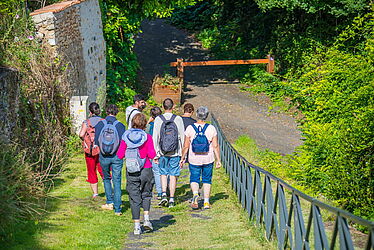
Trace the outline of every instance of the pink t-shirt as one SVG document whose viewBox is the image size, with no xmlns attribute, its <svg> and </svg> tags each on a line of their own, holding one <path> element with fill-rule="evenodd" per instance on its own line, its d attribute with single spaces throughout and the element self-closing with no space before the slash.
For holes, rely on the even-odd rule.
<svg viewBox="0 0 374 250">
<path fill-rule="evenodd" d="M 205 134 L 207 138 L 210 143 L 209 152 L 204 154 L 198 153 L 200 154 L 195 154 L 192 150 L 192 141 L 194 138 L 196 133 L 192 125 L 191 125 L 187 127 L 185 132 L 185 136 L 189 137 L 190 141 L 191 141 L 188 156 L 188 162 L 194 165 L 200 165 L 209 164 L 213 162 L 214 162 L 214 155 L 212 143 L 211 143 L 215 135 L 216 136 L 217 136 L 217 132 L 215 127 L 213 125 L 209 125 L 206 130 Z M 196 127 L 200 126 L 203 128 L 204 124 L 200 124 L 194 123 Z"/>
<path fill-rule="evenodd" d="M 144 168 L 151 168 L 152 166 L 150 159 L 153 159 L 156 155 L 156 153 L 154 147 L 153 140 L 151 135 L 147 134 L 147 139 L 143 145 L 139 147 L 139 151 L 140 157 L 144 159 L 145 158 L 147 157 L 146 161 L 144 165 Z M 122 140 L 121 141 L 119 148 L 117 152 L 117 155 L 119 159 L 123 159 L 124 158 L 127 147 L 126 141 Z"/>
</svg>

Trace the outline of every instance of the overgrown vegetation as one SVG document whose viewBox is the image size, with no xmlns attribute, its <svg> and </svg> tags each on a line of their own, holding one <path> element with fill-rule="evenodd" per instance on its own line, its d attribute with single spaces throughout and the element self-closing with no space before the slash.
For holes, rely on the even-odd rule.
<svg viewBox="0 0 374 250">
<path fill-rule="evenodd" d="M 141 22 L 146 19 L 157 18 L 162 18 L 170 16 L 173 10 L 177 6 L 184 6 L 195 3 L 195 0 L 169 1 L 148 0 L 144 1 L 135 0 L 131 1 L 115 0 L 101 0 L 101 7 L 103 15 L 104 36 L 106 41 L 107 49 L 107 92 L 108 102 L 117 104 L 121 107 L 125 107 L 132 104 L 132 98 L 135 92 L 145 92 L 136 82 L 139 65 L 133 49 L 135 42 L 135 37 L 141 30 Z"/>
<path fill-rule="evenodd" d="M 20 76 L 19 89 L 19 109 L 16 128 L 13 132 L 11 144 L 1 144 L 0 163 L 0 196 L 2 200 L 0 204 L 0 240 L 8 240 L 12 237 L 10 233 L 20 220 L 39 214 L 43 208 L 42 199 L 51 183 L 51 178 L 58 174 L 67 155 L 66 144 L 68 137 L 70 125 L 68 104 L 67 100 L 69 91 L 69 87 L 66 82 L 66 66 L 57 59 L 53 57 L 49 47 L 45 47 L 35 41 L 33 26 L 27 11 L 23 8 L 22 1 L 11 0 L 0 3 L 0 65 L 16 68 Z"/>
<path fill-rule="evenodd" d="M 264 58 L 268 54 L 275 54 L 277 75 L 273 76 L 265 72 L 262 67 L 242 67 L 236 73 L 242 76 L 242 81 L 250 91 L 267 93 L 275 102 L 282 102 L 301 111 L 300 127 L 306 142 L 297 151 L 289 165 L 291 171 L 286 174 L 317 194 L 323 195 L 336 202 L 346 209 L 358 215 L 369 219 L 374 217 L 373 203 L 374 197 L 373 161 L 374 127 L 372 121 L 374 117 L 374 102 L 372 93 L 374 89 L 373 54 L 373 17 L 370 1 L 323 1 L 313 2 L 300 0 L 296 1 L 253 0 L 241 1 L 209 0 L 175 12 L 170 21 L 179 26 L 194 31 L 205 47 L 210 48 L 217 58 L 232 59 Z"/>
</svg>

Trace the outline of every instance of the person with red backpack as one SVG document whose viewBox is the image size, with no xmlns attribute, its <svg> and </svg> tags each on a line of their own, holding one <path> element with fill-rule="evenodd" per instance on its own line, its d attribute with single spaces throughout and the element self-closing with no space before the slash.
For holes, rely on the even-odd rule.
<svg viewBox="0 0 374 250">
<path fill-rule="evenodd" d="M 84 121 L 80 130 L 79 135 L 82 140 L 83 149 L 85 153 L 85 157 L 87 169 L 87 175 L 88 177 L 86 181 L 89 182 L 93 193 L 93 198 L 96 198 L 98 195 L 98 180 L 97 173 L 98 171 L 102 179 L 104 178 L 103 174 L 102 169 L 99 162 L 99 155 L 100 151 L 99 146 L 94 143 L 95 135 L 95 126 L 103 119 L 99 116 L 101 112 L 99 106 L 96 102 L 92 102 L 89 106 L 90 115 L 89 113 L 90 118 Z"/>
</svg>

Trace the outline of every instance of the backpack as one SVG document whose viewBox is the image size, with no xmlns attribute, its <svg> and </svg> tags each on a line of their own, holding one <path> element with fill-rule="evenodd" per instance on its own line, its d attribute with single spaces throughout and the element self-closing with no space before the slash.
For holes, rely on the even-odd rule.
<svg viewBox="0 0 374 250">
<path fill-rule="evenodd" d="M 107 120 L 103 120 L 104 126 L 101 131 L 98 139 L 99 143 L 100 150 L 102 154 L 103 155 L 108 156 L 113 155 L 117 152 L 120 142 L 119 135 L 117 130 L 115 126 L 120 122 L 117 120 L 113 123 L 108 123 L 108 121 Z"/>
<path fill-rule="evenodd" d="M 88 119 L 86 120 L 87 126 L 87 130 L 84 136 L 82 143 L 83 148 L 84 152 L 92 156 L 96 156 L 97 155 L 100 153 L 100 148 L 96 145 L 94 143 L 95 133 L 95 129 L 92 125 L 90 120 Z"/>
<path fill-rule="evenodd" d="M 170 120 L 166 120 L 166 118 L 162 115 L 160 115 L 160 119 L 161 118 L 163 122 L 161 126 L 160 135 L 160 147 L 163 153 L 175 152 L 178 149 L 179 135 L 177 126 L 174 120 L 177 116 L 173 114 Z"/>
<path fill-rule="evenodd" d="M 209 124 L 205 124 L 203 128 L 200 127 L 202 126 L 196 127 L 195 124 L 191 124 L 194 129 L 196 133 L 194 139 L 193 139 L 191 144 L 192 146 L 192 152 L 197 153 L 205 153 L 209 152 L 209 148 L 210 144 L 205 134 L 206 129 L 208 128 Z"/>
<path fill-rule="evenodd" d="M 125 153 L 126 165 L 127 172 L 131 173 L 135 173 L 141 171 L 143 168 L 146 161 L 146 158 L 140 158 L 139 149 L 140 148 L 127 148 Z"/>
</svg>

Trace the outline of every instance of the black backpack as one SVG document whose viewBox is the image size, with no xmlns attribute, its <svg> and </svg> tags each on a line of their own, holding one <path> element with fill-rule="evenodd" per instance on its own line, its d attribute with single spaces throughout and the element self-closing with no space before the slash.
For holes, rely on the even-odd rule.
<svg viewBox="0 0 374 250">
<path fill-rule="evenodd" d="M 177 116 L 173 114 L 170 120 L 166 120 L 166 118 L 162 115 L 160 115 L 160 119 L 161 118 L 163 122 L 161 126 L 160 135 L 160 140 L 159 144 L 161 149 L 164 154 L 177 151 L 178 147 L 179 139 L 179 135 L 177 126 L 174 120 Z"/>
</svg>

